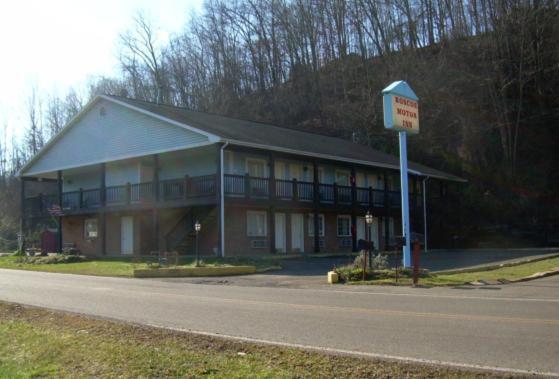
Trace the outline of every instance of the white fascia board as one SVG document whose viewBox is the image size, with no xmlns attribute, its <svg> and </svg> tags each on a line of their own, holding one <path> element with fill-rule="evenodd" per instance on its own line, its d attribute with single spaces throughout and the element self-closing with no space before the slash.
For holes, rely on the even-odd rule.
<svg viewBox="0 0 559 379">
<path fill-rule="evenodd" d="M 93 161 L 84 166 L 83 164 L 77 165 L 71 165 L 60 167 L 56 170 L 66 170 L 90 166 L 103 163 L 107 163 L 125 160 L 128 159 L 139 158 L 156 154 L 161 154 L 171 152 L 190 150 L 196 148 L 213 145 L 216 143 L 209 141 L 183 147 L 179 147 L 171 149 L 158 150 L 143 152 L 140 154 L 134 154 L 128 155 L 118 156 L 109 160 L 103 160 Z M 37 176 L 54 172 L 56 171 L 44 171 L 42 172 L 30 172 L 25 174 L 26 177 Z"/>
<path fill-rule="evenodd" d="M 220 137 L 202 130 L 180 122 L 171 119 L 132 105 L 126 102 L 121 101 L 105 95 L 100 95 L 100 97 L 106 100 L 122 106 L 135 111 L 149 116 L 173 125 L 205 136 L 213 143 L 220 142 Z"/>
</svg>

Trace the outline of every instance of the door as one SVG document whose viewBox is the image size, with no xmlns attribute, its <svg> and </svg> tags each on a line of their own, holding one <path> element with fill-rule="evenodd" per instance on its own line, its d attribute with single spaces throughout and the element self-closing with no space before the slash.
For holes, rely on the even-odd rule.
<svg viewBox="0 0 559 379">
<path fill-rule="evenodd" d="M 275 247 L 277 252 L 286 253 L 286 218 L 285 213 L 275 213 Z"/>
<path fill-rule="evenodd" d="M 290 175 L 290 179 L 296 179 L 299 181 L 303 180 L 302 179 L 302 168 L 300 165 L 296 164 L 291 164 L 289 165 Z"/>
<path fill-rule="evenodd" d="M 125 255 L 129 255 L 133 254 L 134 246 L 134 228 L 133 217 L 129 216 L 121 217 L 121 254 Z"/>
<path fill-rule="evenodd" d="M 366 240 L 366 227 L 365 218 L 363 217 L 357 217 L 356 221 L 357 221 L 356 227 L 357 237 L 357 241 L 362 240 Z"/>
<path fill-rule="evenodd" d="M 379 219 L 378 217 L 374 217 L 370 228 L 371 234 L 371 240 L 374 244 L 374 248 L 377 250 L 381 249 L 380 248 L 379 229 Z"/>
<path fill-rule="evenodd" d="M 379 224 L 379 218 L 375 216 L 369 230 L 370 232 L 370 240 L 374 243 L 374 247 L 377 251 L 379 248 L 379 242 L 380 242 L 378 230 Z M 368 234 L 366 228 L 367 226 L 364 217 L 357 217 L 357 226 L 356 224 L 357 232 L 357 240 L 359 241 L 360 239 L 367 240 Z"/>
<path fill-rule="evenodd" d="M 304 225 L 303 221 L 304 219 L 303 214 L 291 214 L 291 250 L 294 252 L 304 252 Z"/>
<path fill-rule="evenodd" d="M 267 180 L 262 179 L 266 177 L 266 161 L 264 160 L 249 158 L 247 158 L 246 163 L 246 171 L 249 175 L 251 177 L 249 183 L 249 193 L 253 196 L 262 197 L 267 195 L 269 189 Z"/>
</svg>

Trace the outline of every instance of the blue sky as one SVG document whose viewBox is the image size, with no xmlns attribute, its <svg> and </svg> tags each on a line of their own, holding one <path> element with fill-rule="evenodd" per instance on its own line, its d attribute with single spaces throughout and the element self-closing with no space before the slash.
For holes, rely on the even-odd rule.
<svg viewBox="0 0 559 379">
<path fill-rule="evenodd" d="M 32 87 L 36 87 L 39 93 L 65 94 L 70 87 L 81 89 L 85 87 L 89 78 L 104 75 L 113 75 L 118 73 L 118 61 L 117 48 L 119 34 L 132 27 L 134 17 L 140 10 L 157 29 L 159 40 L 164 43 L 172 34 L 180 32 L 193 12 L 199 12 L 204 0 L 98 0 L 94 1 L 74 0 L 19 0 L 0 2 L 0 45 L 2 49 L 2 59 L 0 59 L 0 124 L 8 124 L 9 133 L 21 135 L 20 131 L 27 125 L 25 105 Z"/>
</svg>

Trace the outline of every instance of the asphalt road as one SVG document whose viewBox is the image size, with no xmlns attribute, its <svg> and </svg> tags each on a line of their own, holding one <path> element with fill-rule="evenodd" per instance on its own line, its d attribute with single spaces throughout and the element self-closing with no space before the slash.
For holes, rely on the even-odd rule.
<svg viewBox="0 0 559 379">
<path fill-rule="evenodd" d="M 486 286 L 482 289 L 422 288 L 337 286 L 329 288 L 298 289 L 286 288 L 206 285 L 169 281 L 111 278 L 6 270 L 0 270 L 0 300 L 58 309 L 139 323 L 290 345 L 315 347 L 370 356 L 444 362 L 468 367 L 479 366 L 506 369 L 523 373 L 531 371 L 559 377 L 559 276 L 520 284 L 501 286 Z"/>
</svg>

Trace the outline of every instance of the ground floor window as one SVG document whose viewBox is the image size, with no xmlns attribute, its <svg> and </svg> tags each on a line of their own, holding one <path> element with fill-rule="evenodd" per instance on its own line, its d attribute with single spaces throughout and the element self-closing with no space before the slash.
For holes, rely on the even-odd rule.
<svg viewBox="0 0 559 379">
<path fill-rule="evenodd" d="M 314 214 L 309 214 L 308 217 L 308 234 L 310 237 L 314 237 Z M 319 237 L 323 237 L 325 232 L 324 223 L 324 216 L 323 214 L 319 214 L 319 225 L 318 223 L 319 231 Z"/>
<path fill-rule="evenodd" d="M 265 211 L 247 211 L 247 236 L 252 237 L 263 237 L 267 236 L 267 215 Z"/>
<path fill-rule="evenodd" d="M 344 237 L 351 236 L 351 216 L 349 215 L 339 215 L 337 218 L 337 236 L 340 237 Z"/>
<path fill-rule="evenodd" d="M 88 218 L 90 219 L 85 219 L 84 224 L 84 237 L 87 239 L 97 238 L 98 234 L 98 224 L 97 219 L 93 218 Z"/>
</svg>

